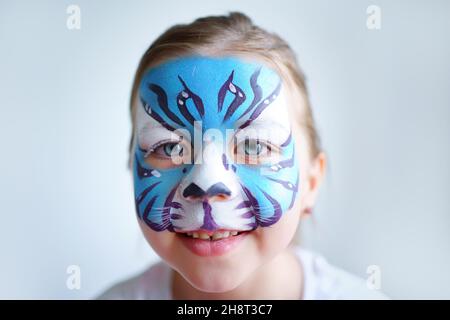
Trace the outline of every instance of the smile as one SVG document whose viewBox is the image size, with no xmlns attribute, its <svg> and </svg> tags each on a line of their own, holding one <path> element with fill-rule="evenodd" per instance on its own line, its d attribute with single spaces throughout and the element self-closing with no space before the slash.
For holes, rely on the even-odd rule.
<svg viewBox="0 0 450 320">
<path fill-rule="evenodd" d="M 184 245 L 188 249 L 193 253 L 199 256 L 205 257 L 210 256 L 219 256 L 229 252 L 236 248 L 246 237 L 251 231 L 224 230 L 220 230 L 212 232 L 201 230 L 189 232 L 177 232 L 177 234 Z"/>
<path fill-rule="evenodd" d="M 224 230 L 224 231 L 207 232 L 203 231 L 199 230 L 201 231 L 191 232 L 186 232 L 182 234 L 186 236 L 186 237 L 190 237 L 196 239 L 215 241 L 238 235 L 239 234 L 243 232 L 241 230 L 241 232 L 233 230 L 233 231 Z"/>
</svg>

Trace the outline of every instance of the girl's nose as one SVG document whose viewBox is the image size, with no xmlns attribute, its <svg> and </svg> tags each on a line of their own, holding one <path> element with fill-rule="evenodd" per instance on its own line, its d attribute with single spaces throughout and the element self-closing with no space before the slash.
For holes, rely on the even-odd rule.
<svg viewBox="0 0 450 320">
<path fill-rule="evenodd" d="M 230 199 L 232 194 L 231 190 L 223 183 L 219 182 L 212 185 L 205 191 L 195 183 L 191 183 L 184 189 L 182 194 L 185 199 L 191 201 L 201 201 L 205 200 L 212 201 L 225 201 Z"/>
</svg>

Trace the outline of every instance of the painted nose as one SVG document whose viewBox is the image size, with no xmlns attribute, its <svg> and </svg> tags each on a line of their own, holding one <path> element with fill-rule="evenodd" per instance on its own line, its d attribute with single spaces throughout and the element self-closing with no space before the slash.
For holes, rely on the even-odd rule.
<svg viewBox="0 0 450 320">
<path fill-rule="evenodd" d="M 222 183 L 220 182 L 209 187 L 206 191 L 194 183 L 190 183 L 183 191 L 183 197 L 187 199 L 192 201 L 199 200 L 214 200 L 221 201 L 228 200 L 231 196 L 231 190 Z"/>
</svg>

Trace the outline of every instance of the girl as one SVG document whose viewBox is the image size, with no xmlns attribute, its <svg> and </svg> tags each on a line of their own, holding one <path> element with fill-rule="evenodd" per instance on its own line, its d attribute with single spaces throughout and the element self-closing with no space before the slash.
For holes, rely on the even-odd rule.
<svg viewBox="0 0 450 320">
<path fill-rule="evenodd" d="M 291 244 L 301 217 L 309 215 L 313 207 L 324 175 L 326 163 L 314 124 L 304 79 L 292 50 L 283 39 L 254 25 L 248 17 L 240 13 L 231 13 L 226 16 L 215 16 L 198 19 L 191 24 L 174 26 L 162 34 L 150 47 L 140 61 L 132 89 L 131 110 L 133 129 L 130 150 L 130 165 L 133 172 L 136 209 L 139 224 L 146 239 L 162 260 L 140 275 L 118 284 L 101 295 L 100 299 L 323 299 L 384 298 L 379 292 L 369 290 L 363 281 L 330 265 L 320 256 Z"/>
</svg>

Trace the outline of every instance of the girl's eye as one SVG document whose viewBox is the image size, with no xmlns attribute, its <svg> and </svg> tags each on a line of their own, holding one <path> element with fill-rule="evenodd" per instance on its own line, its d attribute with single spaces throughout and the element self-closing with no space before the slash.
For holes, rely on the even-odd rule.
<svg viewBox="0 0 450 320">
<path fill-rule="evenodd" d="M 261 154 L 262 152 L 266 150 L 267 146 L 257 141 L 252 143 L 248 140 L 246 140 L 244 144 L 244 151 L 246 155 L 251 156 L 257 156 Z"/>
<path fill-rule="evenodd" d="M 272 149 L 271 145 L 257 139 L 247 139 L 236 146 L 234 154 L 235 154 L 235 159 L 236 163 L 247 164 L 260 164 L 272 158 Z"/>
<path fill-rule="evenodd" d="M 165 144 L 159 147 L 154 151 L 157 152 L 159 148 L 162 148 L 162 150 L 165 156 L 170 157 L 173 155 L 176 156 L 182 156 L 183 154 L 183 148 L 181 144 L 177 143 L 165 143 Z"/>
<path fill-rule="evenodd" d="M 150 166 L 154 168 L 164 169 L 171 168 L 178 166 L 184 163 L 190 163 L 191 159 L 191 152 L 189 146 L 182 142 L 166 142 L 149 150 L 145 150 L 141 148 L 145 153 L 144 157 L 146 163 Z"/>
</svg>

